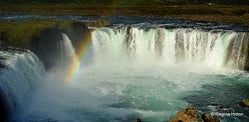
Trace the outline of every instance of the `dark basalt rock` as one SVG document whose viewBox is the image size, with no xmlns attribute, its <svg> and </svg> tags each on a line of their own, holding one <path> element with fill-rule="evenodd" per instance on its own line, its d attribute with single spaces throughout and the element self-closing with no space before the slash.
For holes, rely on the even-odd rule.
<svg viewBox="0 0 249 122">
<path fill-rule="evenodd" d="M 80 23 L 76 22 L 78 23 L 73 23 L 70 29 L 69 29 L 70 31 L 66 33 L 70 39 L 72 43 L 72 44 L 76 50 L 76 53 L 78 48 L 79 50 L 80 45 L 81 47 L 82 41 L 88 41 L 86 40 L 90 35 L 91 37 L 90 31 L 87 26 L 83 23 Z"/>
<path fill-rule="evenodd" d="M 126 33 L 127 31 L 127 35 L 130 35 L 131 33 L 131 26 L 128 26 L 127 29 Z"/>
<path fill-rule="evenodd" d="M 136 118 L 135 122 L 141 122 L 143 121 L 139 118 Z"/>
<path fill-rule="evenodd" d="M 244 38 L 244 42 L 241 52 L 241 54 L 247 55 L 245 57 L 246 59 L 243 65 L 244 65 L 244 70 L 249 71 L 249 33 L 247 32 Z"/>
<path fill-rule="evenodd" d="M 31 51 L 35 53 L 39 58 L 39 59 L 43 61 L 46 71 L 57 65 L 60 60 L 62 60 L 61 55 L 63 55 L 62 49 L 60 49 L 60 47 L 62 44 L 63 39 L 62 34 L 63 33 L 67 34 L 72 43 L 72 44 L 76 51 L 77 53 L 77 50 L 81 44 L 82 42 L 86 40 L 86 38 L 89 40 L 90 31 L 88 29 L 84 24 L 85 23 L 74 22 L 71 27 L 66 29 L 58 28 L 60 27 L 49 28 L 45 30 L 38 36 L 33 37 L 31 40 Z"/>
<path fill-rule="evenodd" d="M 44 31 L 38 36 L 32 38 L 31 43 L 31 51 L 35 53 L 43 62 L 46 69 L 50 69 L 51 67 L 56 65 L 56 61 L 59 59 L 60 53 L 58 49 L 57 48 L 60 41 L 62 41 L 62 37 L 61 32 L 62 30 L 56 27 L 55 28 L 51 28 L 47 29 Z"/>
</svg>

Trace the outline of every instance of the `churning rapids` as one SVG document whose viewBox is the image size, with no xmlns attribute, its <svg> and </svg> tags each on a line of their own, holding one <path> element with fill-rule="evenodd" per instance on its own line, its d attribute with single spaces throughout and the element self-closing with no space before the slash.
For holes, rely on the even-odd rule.
<svg viewBox="0 0 249 122">
<path fill-rule="evenodd" d="M 63 40 L 61 45 L 56 48 L 61 51 L 61 59 L 58 59 L 58 64 L 63 63 L 52 70 L 45 71 L 42 61 L 31 51 L 22 52 L 7 50 L 0 50 L 0 56 L 1 62 L 4 66 L 0 69 L 0 89 L 6 99 L 8 110 L 11 116 L 9 122 L 48 122 L 52 121 L 67 122 L 104 122 L 113 121 L 122 122 L 133 121 L 137 118 L 141 118 L 146 121 L 155 122 L 159 122 L 166 121 L 174 116 L 176 112 L 183 109 L 188 105 L 192 105 L 202 112 L 226 112 L 243 113 L 243 116 L 233 117 L 229 116 L 220 118 L 223 122 L 238 121 L 247 122 L 249 115 L 248 109 L 241 108 L 238 104 L 238 102 L 249 97 L 249 77 L 248 73 L 242 71 L 247 57 L 245 51 L 249 42 L 249 35 L 245 32 L 238 32 L 230 30 L 219 30 L 215 29 L 207 30 L 188 28 L 174 28 L 168 29 L 161 27 L 154 27 L 148 28 L 144 27 L 115 26 L 109 27 L 96 28 L 92 30 L 92 40 L 88 50 L 82 60 L 79 60 L 80 65 L 72 80 L 69 83 L 64 81 L 66 70 L 65 62 L 70 62 L 71 58 L 75 56 L 74 49 L 67 35 L 62 33 Z"/>
</svg>

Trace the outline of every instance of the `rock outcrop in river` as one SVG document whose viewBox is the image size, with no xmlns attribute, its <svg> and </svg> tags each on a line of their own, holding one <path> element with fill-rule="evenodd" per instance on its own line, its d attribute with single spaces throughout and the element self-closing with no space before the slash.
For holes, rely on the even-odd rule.
<svg viewBox="0 0 249 122">
<path fill-rule="evenodd" d="M 239 103 L 241 107 L 248 107 L 249 109 L 249 99 L 247 99 L 243 100 L 243 101 Z"/>
<path fill-rule="evenodd" d="M 219 118 L 216 116 L 212 116 L 208 114 L 204 113 L 201 117 L 199 116 L 196 109 L 192 106 L 188 106 L 185 110 L 180 111 L 179 110 L 176 114 L 175 118 L 170 119 L 168 122 L 204 122 L 202 121 L 207 122 L 220 122 Z"/>
</svg>

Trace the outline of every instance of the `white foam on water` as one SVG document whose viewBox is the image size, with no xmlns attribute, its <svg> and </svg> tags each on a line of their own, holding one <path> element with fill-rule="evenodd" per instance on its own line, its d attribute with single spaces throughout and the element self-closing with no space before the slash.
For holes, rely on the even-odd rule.
<svg viewBox="0 0 249 122">
<path fill-rule="evenodd" d="M 240 39 L 245 35 L 229 31 L 219 32 L 190 29 L 172 29 L 158 28 L 144 29 L 137 27 L 128 28 L 124 27 L 117 29 L 104 27 L 93 30 L 92 34 L 93 62 L 89 66 L 81 68 L 73 82 L 69 83 L 65 83 L 63 79 L 65 72 L 61 68 L 45 73 L 43 78 L 43 82 L 32 96 L 34 97 L 27 97 L 31 101 L 28 107 L 21 109 L 21 112 L 12 120 L 21 121 L 36 121 L 41 122 L 46 121 L 79 122 L 83 121 L 90 122 L 101 121 L 99 122 L 114 121 L 134 121 L 136 117 L 141 117 L 142 119 L 155 122 L 166 121 L 174 115 L 176 111 L 183 109 L 190 104 L 185 101 L 182 98 L 191 94 L 196 94 L 203 89 L 202 85 L 224 83 L 225 77 L 236 77 L 241 74 L 237 72 L 240 63 L 244 61 L 243 54 L 236 52 L 242 50 L 243 39 Z M 70 61 L 71 58 L 75 57 L 75 53 L 70 40 L 65 34 L 62 34 L 63 38 L 62 43 L 58 46 L 61 46 L 63 60 Z M 13 86 L 14 98 L 28 94 L 33 91 L 27 91 L 26 85 L 24 86 L 25 92 L 20 94 L 16 90 L 16 85 L 6 85 L 11 88 Z M 34 74 L 43 68 L 36 64 L 35 68 L 30 65 Z M 242 43 L 237 46 L 232 45 L 235 39 Z M 14 69 L 19 69 L 23 70 L 26 66 L 17 68 L 22 65 L 14 65 Z M 228 52 L 233 52 L 238 55 L 228 57 Z M 37 81 L 38 76 L 30 80 L 30 82 Z M 226 62 L 233 62 L 237 64 L 230 65 Z M 15 61 L 8 64 L 13 66 Z M 28 99 L 25 96 L 19 99 Z M 35 59 L 32 62 L 40 62 Z M 23 63 L 29 65 L 30 63 L 21 62 Z M 37 67 L 41 67 L 38 71 Z"/>
</svg>

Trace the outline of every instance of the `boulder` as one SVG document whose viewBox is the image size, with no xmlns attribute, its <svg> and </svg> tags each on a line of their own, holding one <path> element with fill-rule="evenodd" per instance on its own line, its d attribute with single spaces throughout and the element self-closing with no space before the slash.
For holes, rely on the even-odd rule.
<svg viewBox="0 0 249 122">
<path fill-rule="evenodd" d="M 249 107 L 249 99 L 246 99 L 241 102 L 240 103 L 239 105 L 242 107 Z"/>
<path fill-rule="evenodd" d="M 216 116 L 212 116 L 206 113 L 204 113 L 203 115 L 202 113 L 202 118 L 204 122 L 220 122 L 219 118 Z"/>
<path fill-rule="evenodd" d="M 170 119 L 168 122 L 220 122 L 219 118 L 216 116 L 212 116 L 206 113 L 202 114 L 202 118 L 200 118 L 200 116 L 198 114 L 196 109 L 192 106 L 188 106 L 186 109 L 181 111 L 177 112 L 175 118 Z"/>
<path fill-rule="evenodd" d="M 192 106 L 188 106 L 186 109 L 178 112 L 177 113 L 175 117 L 175 118 L 169 120 L 168 122 L 202 122 L 202 121 L 198 114 L 196 109 Z"/>
<path fill-rule="evenodd" d="M 139 118 L 136 118 L 135 122 L 141 122 L 143 121 Z"/>
</svg>

